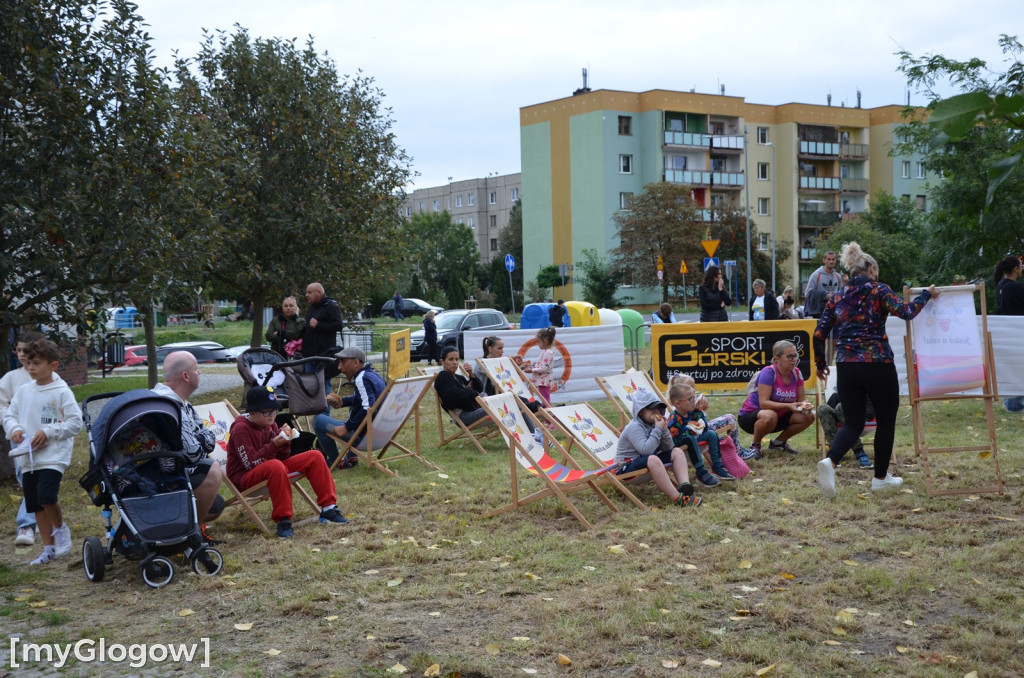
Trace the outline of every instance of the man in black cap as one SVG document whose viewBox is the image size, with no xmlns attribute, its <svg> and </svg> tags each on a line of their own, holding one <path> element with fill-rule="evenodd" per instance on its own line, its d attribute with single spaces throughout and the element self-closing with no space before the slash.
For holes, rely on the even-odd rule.
<svg viewBox="0 0 1024 678">
<path fill-rule="evenodd" d="M 319 414 L 314 418 L 313 427 L 318 439 L 318 446 L 330 466 L 339 454 L 336 442 L 328 433 L 347 442 L 386 387 L 384 379 L 367 363 L 364 351 L 354 347 L 341 349 L 337 354 L 339 371 L 354 384 L 354 394 L 342 398 L 333 393 L 328 395 L 328 404 L 336 409 L 347 405 L 350 409 L 348 420 L 343 421 L 331 417 L 327 414 Z M 356 465 L 358 457 L 350 451 L 340 465 L 343 470 Z"/>
</svg>

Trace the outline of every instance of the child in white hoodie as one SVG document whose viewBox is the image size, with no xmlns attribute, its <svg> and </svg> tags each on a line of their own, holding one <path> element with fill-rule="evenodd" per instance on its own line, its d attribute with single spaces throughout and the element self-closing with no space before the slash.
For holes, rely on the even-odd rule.
<svg viewBox="0 0 1024 678">
<path fill-rule="evenodd" d="M 72 547 L 70 529 L 64 522 L 58 496 L 63 474 L 70 464 L 74 438 L 83 428 L 82 414 L 73 394 L 65 382 L 53 373 L 59 365 L 59 348 L 52 342 L 44 339 L 32 342 L 25 349 L 26 358 L 25 367 L 33 381 L 22 386 L 17 390 L 3 419 L 3 427 L 12 443 L 12 456 L 20 453 L 26 458 L 18 460 L 24 471 L 22 479 L 27 510 L 35 513 L 44 548 L 43 553 L 29 564 L 36 565 L 48 563 L 70 552 Z"/>
</svg>

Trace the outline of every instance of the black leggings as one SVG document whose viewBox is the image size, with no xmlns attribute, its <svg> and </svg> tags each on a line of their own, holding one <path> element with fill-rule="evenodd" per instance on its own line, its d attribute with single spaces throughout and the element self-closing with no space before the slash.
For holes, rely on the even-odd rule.
<svg viewBox="0 0 1024 678">
<path fill-rule="evenodd" d="M 845 416 L 845 423 L 841 426 L 830 447 L 828 457 L 837 464 L 856 443 L 864 429 L 867 398 L 873 403 L 877 422 L 874 444 L 875 454 L 874 465 L 875 477 L 881 479 L 886 477 L 891 458 L 899 403 L 899 381 L 894 363 L 869 363 L 841 362 L 836 364 L 837 376 L 837 388 Z"/>
</svg>

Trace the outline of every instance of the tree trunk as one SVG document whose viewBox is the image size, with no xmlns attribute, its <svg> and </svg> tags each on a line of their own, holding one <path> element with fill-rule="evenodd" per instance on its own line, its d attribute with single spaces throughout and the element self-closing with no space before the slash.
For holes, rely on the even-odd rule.
<svg viewBox="0 0 1024 678">
<path fill-rule="evenodd" d="M 158 382 L 158 372 L 157 355 L 155 343 L 154 320 L 156 312 L 154 301 L 150 300 L 147 307 L 146 311 L 142 316 L 142 321 L 147 349 L 147 371 L 148 387 L 153 388 Z"/>
<path fill-rule="evenodd" d="M 253 293 L 253 298 L 251 299 L 253 320 L 251 340 L 250 347 L 254 348 L 262 345 L 264 328 L 263 327 L 263 319 L 266 296 L 264 289 Z"/>
</svg>

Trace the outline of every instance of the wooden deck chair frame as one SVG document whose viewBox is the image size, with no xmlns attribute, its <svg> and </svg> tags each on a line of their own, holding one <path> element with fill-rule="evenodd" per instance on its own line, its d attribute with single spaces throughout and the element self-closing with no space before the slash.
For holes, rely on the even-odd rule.
<svg viewBox="0 0 1024 678">
<path fill-rule="evenodd" d="M 830 367 L 830 372 L 827 383 L 822 384 L 820 378 L 815 388 L 816 400 L 815 413 L 816 427 L 816 439 L 817 445 L 822 451 L 822 458 L 828 457 L 828 444 L 823 434 L 820 418 L 817 413 L 821 405 L 830 399 L 830 391 L 829 382 L 833 379 L 836 372 L 834 363 Z M 873 420 L 866 423 L 860 437 L 862 444 L 869 443 L 874 447 L 873 435 L 876 429 L 876 422 Z M 837 427 L 837 431 L 843 427 L 841 425 Z"/>
<path fill-rule="evenodd" d="M 329 433 L 327 434 L 339 444 L 339 453 L 330 468 L 332 473 L 350 451 L 357 455 L 364 464 L 394 477 L 398 474 L 384 464 L 411 457 L 436 470 L 441 468 L 421 456 L 419 404 L 433 384 L 435 376 L 420 376 L 390 380 L 347 442 Z M 396 441 L 396 437 L 404 427 L 410 416 L 414 416 L 415 428 L 413 450 Z M 402 453 L 384 457 L 390 448 L 395 448 Z M 353 444 L 361 435 L 363 439 L 359 445 Z"/>
<path fill-rule="evenodd" d="M 621 374 L 605 377 L 595 377 L 597 384 L 616 408 L 619 414 L 620 422 L 619 429 L 623 428 L 632 418 L 631 403 L 627 406 L 628 399 L 614 383 L 621 379 L 630 379 L 633 383 L 635 388 L 642 389 L 648 389 L 660 399 L 667 407 L 671 407 L 664 395 L 656 386 L 648 373 L 637 370 L 631 369 Z"/>
<path fill-rule="evenodd" d="M 498 427 L 490 426 L 490 419 L 482 419 L 467 426 L 455 413 L 447 411 L 442 407 L 440 399 L 435 390 L 434 397 L 439 437 L 438 448 L 443 447 L 464 437 L 474 444 L 481 454 L 487 454 L 480 441 L 499 435 Z M 442 368 L 438 367 L 416 367 L 422 376 L 436 376 Z M 453 433 L 448 433 L 445 423 L 446 417 L 458 430 Z M 460 373 L 466 376 L 462 371 L 460 366 Z"/>
<path fill-rule="evenodd" d="M 476 362 L 481 370 L 494 386 L 496 393 L 512 392 L 528 401 L 535 400 L 540 403 L 543 408 L 551 405 L 544 399 L 539 390 L 527 376 L 520 366 L 510 357 L 504 356 L 499 358 L 477 358 Z"/>
<path fill-rule="evenodd" d="M 231 493 L 225 503 L 225 509 L 236 505 L 240 506 L 266 535 L 272 533 L 265 523 L 254 510 L 254 506 L 271 498 L 267 489 L 268 481 L 264 481 L 245 490 L 239 490 L 228 477 L 225 466 L 222 483 L 226 485 Z M 288 477 L 289 482 L 299 494 L 304 501 L 312 508 L 316 515 L 320 515 L 321 509 L 311 495 L 298 483 L 306 477 L 302 472 L 291 472 Z M 221 403 L 227 407 L 234 417 L 238 417 L 238 412 L 229 401 L 225 400 Z"/>
<path fill-rule="evenodd" d="M 980 304 L 975 298 L 975 307 L 981 308 L 981 344 L 984 379 L 980 394 L 945 394 L 929 396 L 918 396 L 918 380 L 913 348 L 913 322 L 908 320 L 904 339 L 909 397 L 912 409 L 915 454 L 922 457 L 925 472 L 926 486 L 929 497 L 952 495 L 989 493 L 1003 493 L 1003 484 L 999 466 L 995 427 L 994 403 L 998 397 L 998 389 L 992 339 L 987 326 L 987 307 L 985 301 L 985 284 L 982 282 L 972 286 L 938 287 L 939 293 L 949 290 L 963 291 L 966 287 L 972 288 L 972 294 L 980 294 Z M 982 400 L 988 432 L 987 444 L 947 447 L 929 446 L 926 441 L 925 428 L 920 402 L 963 400 Z M 988 457 L 992 460 L 995 478 L 994 484 L 981 487 L 969 488 L 936 489 L 934 485 L 929 454 L 973 452 L 982 458 Z M 904 286 L 904 303 L 911 303 L 911 294 L 919 291 Z"/>
<path fill-rule="evenodd" d="M 478 397 L 478 401 L 493 419 L 508 445 L 512 499 L 511 503 L 485 513 L 483 517 L 490 517 L 522 507 L 549 496 L 556 496 L 587 530 L 594 528 L 591 522 L 587 520 L 567 495 L 590 488 L 613 513 L 621 512 L 601 489 L 598 484 L 609 482 L 638 507 L 646 510 L 646 506 L 629 491 L 613 473 L 614 466 L 605 466 L 592 470 L 584 470 L 550 432 L 546 430 L 514 393 L 503 393 L 487 397 Z M 522 466 L 544 483 L 545 488 L 524 497 L 519 496 L 519 471 Z M 557 463 L 527 430 L 526 417 L 542 432 L 544 443 L 562 457 L 565 463 Z"/>
</svg>

